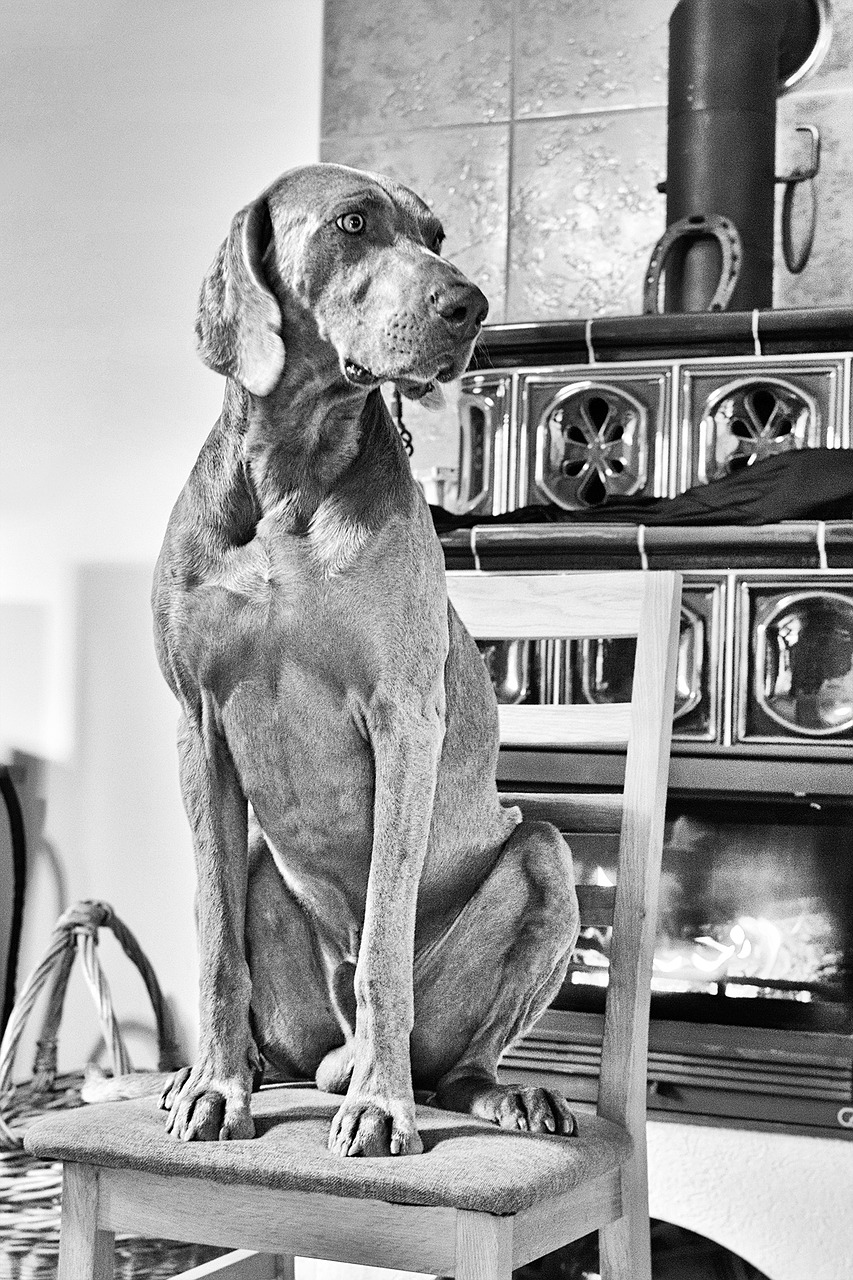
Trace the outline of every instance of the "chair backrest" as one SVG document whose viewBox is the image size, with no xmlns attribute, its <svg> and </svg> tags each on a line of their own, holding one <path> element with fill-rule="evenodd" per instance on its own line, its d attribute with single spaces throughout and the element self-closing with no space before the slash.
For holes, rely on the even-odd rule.
<svg viewBox="0 0 853 1280">
<path fill-rule="evenodd" d="M 626 1126 L 638 1142 L 644 1140 L 649 1007 L 679 638 L 681 575 L 673 572 L 533 573 L 452 572 L 447 573 L 448 595 L 469 632 L 479 640 L 637 638 L 631 703 L 610 705 L 502 705 L 499 709 L 502 745 L 542 747 L 626 748 L 625 784 L 621 796 L 591 794 L 569 797 L 512 795 L 527 817 L 551 820 L 563 831 L 620 831 L 616 887 L 578 886 L 582 925 L 613 926 L 598 1098 L 598 1114 Z"/>
</svg>

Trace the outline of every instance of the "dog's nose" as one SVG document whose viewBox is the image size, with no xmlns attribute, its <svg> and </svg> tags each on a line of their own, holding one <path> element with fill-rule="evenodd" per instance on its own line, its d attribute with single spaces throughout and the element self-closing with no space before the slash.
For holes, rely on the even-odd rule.
<svg viewBox="0 0 853 1280">
<path fill-rule="evenodd" d="M 453 283 L 445 287 L 434 291 L 430 296 L 430 300 L 438 313 L 449 325 L 460 331 L 470 330 L 472 334 L 483 324 L 488 314 L 489 307 L 488 300 L 478 287 L 470 283 Z"/>
</svg>

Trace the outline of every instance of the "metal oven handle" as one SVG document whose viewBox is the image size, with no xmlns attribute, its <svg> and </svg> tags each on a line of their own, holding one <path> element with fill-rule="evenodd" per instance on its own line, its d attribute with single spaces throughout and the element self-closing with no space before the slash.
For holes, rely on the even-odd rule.
<svg viewBox="0 0 853 1280">
<path fill-rule="evenodd" d="M 494 481 L 494 462 L 495 402 L 491 396 L 462 392 L 459 397 L 458 412 L 460 431 L 460 453 L 457 509 L 461 514 L 472 510 L 487 496 Z M 475 468 L 475 460 L 479 455 L 480 465 Z M 479 421 L 475 423 L 475 410 Z"/>
</svg>

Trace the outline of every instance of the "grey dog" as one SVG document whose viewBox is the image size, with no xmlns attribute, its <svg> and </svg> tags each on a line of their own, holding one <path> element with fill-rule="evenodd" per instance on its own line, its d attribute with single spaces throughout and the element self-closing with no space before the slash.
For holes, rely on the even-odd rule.
<svg viewBox="0 0 853 1280">
<path fill-rule="evenodd" d="M 342 1155 L 418 1153 L 413 1086 L 434 1092 L 436 1104 L 521 1129 L 572 1134 L 575 1122 L 564 1099 L 548 1090 L 498 1084 L 499 1055 L 551 1002 L 564 976 L 579 924 L 570 852 L 557 830 L 501 805 L 495 782 L 498 739 L 496 702 L 479 652 L 447 601 L 441 547 L 378 387 L 391 380 L 409 397 L 428 395 L 464 371 L 488 309 L 483 293 L 441 255 L 442 227 L 423 200 L 395 182 L 341 166 L 318 165 L 291 170 L 238 214 L 202 286 L 197 331 L 201 358 L 227 380 L 223 410 L 174 509 L 157 569 L 153 598 L 159 661 L 180 706 L 179 750 L 182 793 L 194 838 L 201 979 L 197 1062 L 168 1079 L 162 1098 L 171 1132 L 182 1139 L 251 1138 L 250 1092 L 264 1066 L 346 1095 L 330 1128 L 329 1147 Z"/>
</svg>

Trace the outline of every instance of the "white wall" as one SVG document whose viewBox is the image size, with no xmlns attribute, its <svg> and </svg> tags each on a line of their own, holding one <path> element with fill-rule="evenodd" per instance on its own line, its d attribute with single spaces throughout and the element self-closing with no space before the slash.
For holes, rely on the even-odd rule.
<svg viewBox="0 0 853 1280">
<path fill-rule="evenodd" d="M 29 771 L 46 796 L 46 832 L 61 858 L 70 895 L 108 898 L 142 940 L 192 1036 L 195 998 L 191 852 L 176 784 L 173 704 L 154 664 L 147 599 L 150 576 L 171 506 L 219 409 L 224 384 L 195 357 L 192 332 L 198 286 L 236 210 L 282 170 L 319 157 L 322 0 L 156 0 L 131 5 L 109 0 L 0 0 L 0 98 L 4 127 L 0 141 L 0 280 L 2 451 L 0 487 L 0 759 L 18 749 L 45 763 Z M 57 904 L 45 861 L 34 867 L 23 965 L 44 946 Z M 143 1006 L 110 957 L 111 974 L 132 1018 Z M 95 1035 L 72 1012 L 74 1052 Z"/>
</svg>

